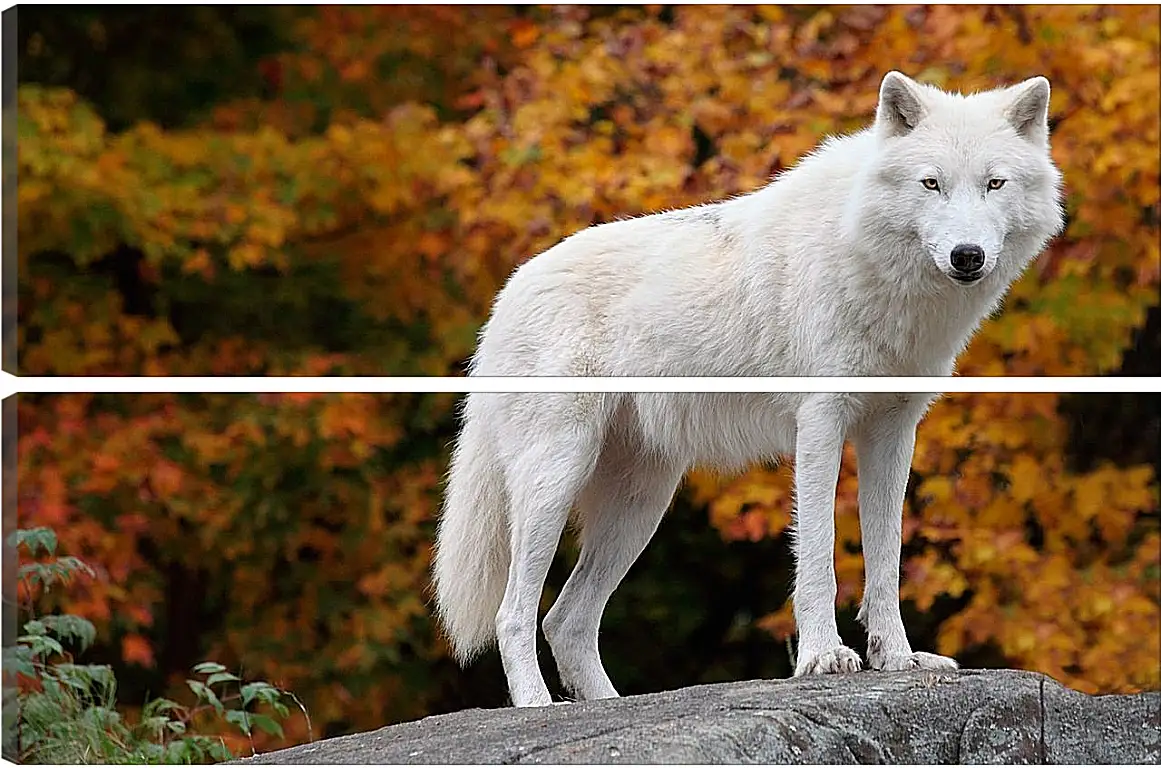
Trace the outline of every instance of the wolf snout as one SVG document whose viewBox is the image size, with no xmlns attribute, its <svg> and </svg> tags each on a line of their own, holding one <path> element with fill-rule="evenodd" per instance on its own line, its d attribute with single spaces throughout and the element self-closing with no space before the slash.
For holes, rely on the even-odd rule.
<svg viewBox="0 0 1161 768">
<path fill-rule="evenodd" d="M 985 251 L 979 246 L 974 244 L 960 243 L 953 248 L 950 255 L 950 261 L 952 269 L 952 277 L 962 282 L 973 282 L 983 276 L 983 270 L 985 263 Z"/>
</svg>

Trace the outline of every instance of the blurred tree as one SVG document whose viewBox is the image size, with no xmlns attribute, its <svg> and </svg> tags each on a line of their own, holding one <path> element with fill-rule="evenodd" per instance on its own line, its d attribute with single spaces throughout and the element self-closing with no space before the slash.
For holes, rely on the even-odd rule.
<svg viewBox="0 0 1161 768">
<path fill-rule="evenodd" d="M 203 118 L 213 106 L 226 99 L 270 93 L 258 64 L 266 57 L 289 46 L 291 24 L 308 11 L 302 6 L 80 6 L 63 9 L 32 5 L 18 9 L 17 40 L 19 82 L 66 87 L 98 106 L 110 130 L 121 131 L 144 119 L 169 128 L 188 126 Z"/>
<path fill-rule="evenodd" d="M 185 11 L 183 24 L 146 24 L 154 11 L 88 10 L 41 17 L 40 59 L 22 69 L 18 96 L 19 370 L 45 375 L 460 374 L 496 290 L 517 263 L 589 223 L 746 192 L 792 163 L 825 133 L 855 128 L 871 119 L 881 72 L 897 67 L 941 86 L 972 90 L 1043 73 L 1053 81 L 1054 154 L 1068 183 L 1069 230 L 1030 269 L 960 362 L 970 374 L 1156 373 L 1159 202 L 1159 29 L 1157 8 L 1052 6 L 503 8 L 357 7 Z M 99 624 L 106 658 L 128 668 L 130 685 L 155 690 L 196 657 L 217 657 L 303 694 L 319 726 L 335 732 L 503 697 L 494 659 L 465 675 L 449 663 L 426 611 L 427 550 L 455 414 L 448 396 L 20 396 L 19 499 L 21 519 L 61 530 L 62 547 L 106 568 L 86 591 L 53 596 Z M 906 519 L 906 608 L 917 645 L 958 654 L 966 662 L 1034 667 L 1090 691 L 1156 687 L 1160 608 L 1156 470 L 1157 398 L 985 395 L 947 397 L 922 425 Z M 759 468 L 735 479 L 692 477 L 676 512 L 611 604 L 606 634 L 610 669 L 627 691 L 653 690 L 706 680 L 786 673 L 789 471 Z M 842 629 L 852 641 L 861 567 L 850 460 L 839 496 Z M 180 54 L 165 66 L 145 55 L 111 57 L 54 29 L 90 37 L 94 18 L 116 52 L 146 44 Z M 641 631 L 658 640 L 652 658 L 640 657 Z"/>
</svg>

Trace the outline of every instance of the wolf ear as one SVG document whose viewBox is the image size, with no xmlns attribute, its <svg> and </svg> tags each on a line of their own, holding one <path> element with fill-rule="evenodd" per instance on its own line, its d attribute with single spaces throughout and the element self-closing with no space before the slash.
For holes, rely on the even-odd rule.
<svg viewBox="0 0 1161 768">
<path fill-rule="evenodd" d="M 1006 117 L 1016 130 L 1018 134 L 1031 141 L 1044 142 L 1048 137 L 1048 111 L 1050 96 L 1050 82 L 1044 77 L 1040 76 L 1025 81 L 1011 88 L 1012 95 L 1005 111 Z"/>
<path fill-rule="evenodd" d="M 884 77 L 881 85 L 875 122 L 887 137 L 905 135 L 914 129 L 927 112 L 919 84 L 897 71 L 890 71 Z"/>
</svg>

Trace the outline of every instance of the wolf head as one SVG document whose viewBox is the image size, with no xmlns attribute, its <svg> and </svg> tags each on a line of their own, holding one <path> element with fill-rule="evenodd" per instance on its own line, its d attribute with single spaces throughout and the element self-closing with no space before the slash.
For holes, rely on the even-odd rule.
<svg viewBox="0 0 1161 768">
<path fill-rule="evenodd" d="M 1049 153 L 1048 109 L 1051 86 L 1045 77 L 1035 77 L 1014 86 L 966 96 L 950 93 L 917 82 L 897 72 L 889 72 L 882 81 L 874 128 L 880 146 L 870 170 L 876 198 L 876 225 L 916 242 L 946 277 L 964 287 L 984 282 L 994 273 L 1006 283 L 1014 280 L 1050 239 L 1062 230 L 1061 177 Z"/>
</svg>

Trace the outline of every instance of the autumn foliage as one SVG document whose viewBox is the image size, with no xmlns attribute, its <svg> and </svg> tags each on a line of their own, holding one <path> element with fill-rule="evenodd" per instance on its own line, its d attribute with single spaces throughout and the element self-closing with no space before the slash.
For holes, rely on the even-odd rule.
<svg viewBox="0 0 1161 768">
<path fill-rule="evenodd" d="M 831 133 L 859 129 L 872 117 L 881 74 L 893 68 L 945 87 L 971 91 L 1043 73 L 1052 81 L 1053 155 L 1065 174 L 1069 228 L 1016 284 L 1001 316 L 988 321 L 959 364 L 962 374 L 1087 375 L 1117 372 L 1158 299 L 1160 106 L 1158 9 L 1146 6 L 645 7 L 629 9 L 362 6 L 317 8 L 294 17 L 290 47 L 255 64 L 265 91 L 219 102 L 187 124 L 165 127 L 145 119 L 111 132 L 97 107 L 66 88 L 26 82 L 18 89 L 19 372 L 44 375 L 461 374 L 493 295 L 516 264 L 590 223 L 710 200 L 754 189 Z M 20 523 L 55 527 L 64 549 L 104 568 L 101 579 L 67 594 L 69 609 L 96 622 L 122 664 L 169 675 L 201 657 L 233 662 L 304 696 L 317 725 L 363 729 L 430 711 L 448 672 L 425 604 L 430 535 L 454 423 L 454 398 L 446 396 L 69 396 L 20 399 Z M 1158 490 L 1152 467 L 1134 460 L 1077 466 L 1060 397 L 1053 395 L 954 396 L 939 402 L 921 428 L 905 519 L 905 597 L 920 613 L 951 605 L 930 638 L 941 654 L 989 647 L 1004 664 L 1043 671 L 1086 691 L 1122 691 L 1161 686 Z M 790 472 L 759 468 L 735 479 L 694 475 L 682 501 L 705 513 L 728 542 L 781 537 L 790 519 Z M 838 509 L 840 603 L 856 604 L 861 576 L 853 457 L 843 468 Z M 778 638 L 791 634 L 790 610 L 776 595 L 757 623 Z"/>
</svg>

